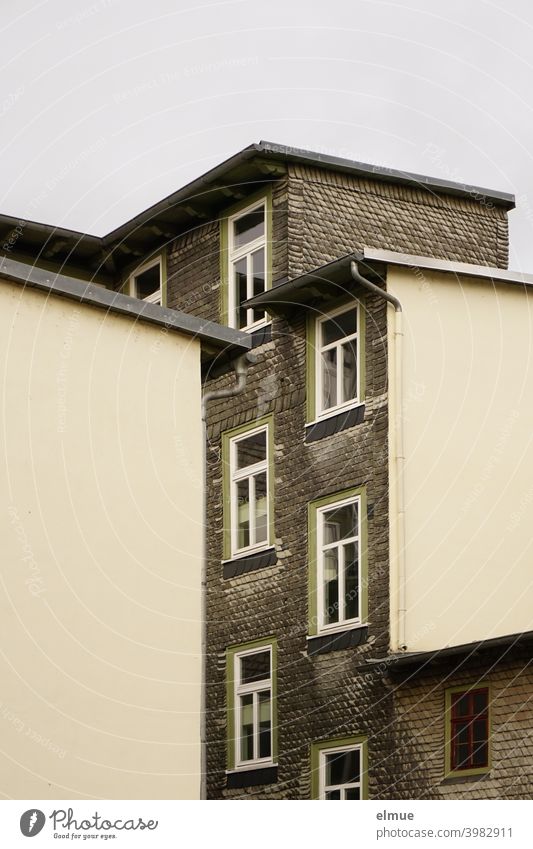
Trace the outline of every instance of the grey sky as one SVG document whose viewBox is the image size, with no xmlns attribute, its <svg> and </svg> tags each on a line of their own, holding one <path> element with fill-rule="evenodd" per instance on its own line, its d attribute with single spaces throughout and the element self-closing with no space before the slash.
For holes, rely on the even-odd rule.
<svg viewBox="0 0 533 849">
<path fill-rule="evenodd" d="M 2 43 L 0 104 L 2 173 L 1 212 L 101 235 L 248 144 L 263 139 L 516 193 L 519 208 L 511 214 L 511 268 L 533 271 L 533 93 L 533 5 L 527 0 L 409 0 L 405 2 L 373 0 L 214 0 L 210 2 L 187 0 L 47 0 L 3 4 L 0 26 Z"/>
</svg>

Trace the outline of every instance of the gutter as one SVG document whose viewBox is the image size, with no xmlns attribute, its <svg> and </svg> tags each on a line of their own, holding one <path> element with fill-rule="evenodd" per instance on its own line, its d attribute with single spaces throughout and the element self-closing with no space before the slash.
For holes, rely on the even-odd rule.
<svg viewBox="0 0 533 849">
<path fill-rule="evenodd" d="M 394 307 L 395 313 L 394 333 L 395 349 L 395 388 L 397 407 L 397 418 L 395 430 L 395 455 L 398 534 L 398 644 L 400 651 L 405 652 L 407 648 L 406 643 L 406 569 L 405 546 L 405 494 L 404 471 L 405 463 L 403 417 L 402 411 L 403 397 L 403 318 L 402 305 L 398 299 L 361 275 L 355 261 L 351 261 L 350 268 L 352 278 L 367 290 L 381 297 Z"/>
<path fill-rule="evenodd" d="M 207 797 L 207 697 L 207 426 L 206 421 L 207 405 L 211 400 L 231 398 L 243 393 L 246 387 L 249 366 L 257 361 L 257 355 L 247 352 L 237 358 L 233 363 L 237 379 L 236 383 L 227 389 L 213 390 L 203 393 L 201 409 L 203 442 L 202 456 L 203 464 L 203 548 L 201 570 L 201 661 L 202 665 L 201 680 L 201 704 L 200 708 L 201 724 L 200 730 L 201 746 L 201 762 L 200 799 L 204 801 Z"/>
</svg>

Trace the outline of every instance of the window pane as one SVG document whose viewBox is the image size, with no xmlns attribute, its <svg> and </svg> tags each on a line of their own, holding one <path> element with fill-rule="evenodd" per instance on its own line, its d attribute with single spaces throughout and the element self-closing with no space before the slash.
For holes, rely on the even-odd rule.
<svg viewBox="0 0 533 849">
<path fill-rule="evenodd" d="M 325 793 L 325 799 L 328 800 L 340 800 L 341 796 L 340 795 L 340 789 L 336 789 L 338 790 L 329 791 Z"/>
<path fill-rule="evenodd" d="M 238 248 L 264 235 L 264 208 L 260 207 L 259 209 L 252 211 L 234 221 L 234 247 Z"/>
<path fill-rule="evenodd" d="M 485 690 L 485 692 L 478 692 L 473 695 L 473 710 L 475 714 L 484 713 L 488 710 L 488 694 Z"/>
<path fill-rule="evenodd" d="M 242 656 L 240 659 L 240 684 L 247 684 L 271 678 L 270 677 L 270 652 L 269 650 Z"/>
<path fill-rule="evenodd" d="M 345 791 L 345 799 L 348 800 L 360 800 L 360 789 L 358 788 L 351 788 L 346 790 Z"/>
<path fill-rule="evenodd" d="M 336 379 L 337 369 L 337 352 L 335 348 L 322 353 L 321 357 L 322 365 L 322 409 L 327 409 L 337 405 L 337 383 Z"/>
<path fill-rule="evenodd" d="M 454 714 L 457 716 L 464 716 L 469 715 L 469 696 L 464 694 L 459 694 L 454 697 Z"/>
<path fill-rule="evenodd" d="M 253 289 L 253 296 L 258 295 L 264 292 L 265 288 L 265 252 L 263 248 L 252 254 Z"/>
<path fill-rule="evenodd" d="M 267 449 L 266 444 L 266 430 L 264 430 L 245 438 L 241 439 L 236 444 L 236 466 L 239 470 L 249 466 L 266 460 L 266 453 Z"/>
<path fill-rule="evenodd" d="M 345 619 L 353 619 L 359 617 L 359 601 L 358 558 L 358 546 L 354 543 L 349 543 L 344 548 L 345 576 Z"/>
<path fill-rule="evenodd" d="M 253 747 L 253 694 L 248 694 L 240 697 L 241 713 L 240 748 L 241 756 L 241 760 L 250 760 L 254 758 Z"/>
<path fill-rule="evenodd" d="M 270 691 L 266 690 L 258 693 L 259 703 L 259 757 L 270 757 L 271 753 L 271 718 L 270 695 Z"/>
<path fill-rule="evenodd" d="M 267 521 L 267 475 L 265 471 L 255 476 L 256 514 L 256 528 L 255 539 L 256 543 L 267 541 L 268 532 Z"/>
<path fill-rule="evenodd" d="M 252 258 L 252 275 L 253 273 L 252 290 L 254 296 L 261 294 L 265 291 L 265 249 L 261 249 L 253 253 Z M 253 322 L 262 320 L 265 318 L 265 314 L 264 310 L 257 310 L 253 309 Z"/>
<path fill-rule="evenodd" d="M 356 502 L 326 511 L 323 515 L 324 527 L 324 544 L 330 543 L 358 535 L 358 506 Z"/>
<path fill-rule="evenodd" d="M 468 744 L 468 731 L 469 723 L 460 723 L 456 725 L 455 733 L 455 737 L 457 744 Z"/>
<path fill-rule="evenodd" d="M 329 344 L 350 335 L 356 333 L 357 327 L 357 313 L 356 309 L 350 308 L 349 310 L 322 323 L 322 346 Z"/>
<path fill-rule="evenodd" d="M 343 354 L 343 396 L 342 401 L 345 402 L 356 398 L 357 394 L 357 355 L 356 340 L 343 346 L 342 348 Z"/>
<path fill-rule="evenodd" d="M 161 284 L 160 275 L 160 267 L 159 264 L 135 276 L 135 293 L 137 298 L 144 299 L 153 294 L 160 289 Z"/>
<path fill-rule="evenodd" d="M 463 744 L 456 747 L 456 756 L 455 767 L 459 769 L 460 768 L 466 768 L 470 766 L 469 759 L 468 755 L 469 749 L 468 745 Z"/>
<path fill-rule="evenodd" d="M 335 548 L 324 551 L 323 560 L 324 604 L 324 625 L 332 624 L 339 621 L 339 599 L 338 594 L 339 590 L 338 571 L 338 550 Z"/>
<path fill-rule="evenodd" d="M 326 755 L 326 786 L 358 782 L 360 773 L 359 758 L 360 754 L 358 750 L 349 751 Z"/>
<path fill-rule="evenodd" d="M 477 767 L 488 766 L 488 744 L 485 742 L 474 744 L 474 749 L 472 757 L 472 766 Z"/>
<path fill-rule="evenodd" d="M 249 487 L 249 479 L 245 478 L 237 483 L 237 511 L 238 515 L 237 522 L 237 540 L 238 548 L 243 548 L 250 545 L 250 520 Z"/>
<path fill-rule="evenodd" d="M 244 257 L 233 264 L 234 274 L 234 287 L 237 308 L 238 324 L 239 327 L 246 326 L 247 322 L 247 309 L 240 306 L 248 298 L 247 289 L 247 259 Z"/>
</svg>

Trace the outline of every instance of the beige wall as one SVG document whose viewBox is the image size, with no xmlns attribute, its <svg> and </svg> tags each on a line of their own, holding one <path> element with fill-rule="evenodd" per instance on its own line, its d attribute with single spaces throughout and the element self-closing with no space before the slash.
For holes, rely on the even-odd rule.
<svg viewBox="0 0 533 849">
<path fill-rule="evenodd" d="M 0 513 L 2 550 L 0 597 L 0 795 L 15 798 L 199 798 L 199 776 L 201 499 L 200 344 L 184 336 L 0 281 L 1 455 Z"/>
<path fill-rule="evenodd" d="M 533 629 L 533 294 L 517 287 L 442 274 L 389 267 L 388 290 L 401 299 L 404 310 L 404 393 L 407 595 L 407 650 L 418 651 Z M 393 648 L 397 648 L 397 528 L 393 453 L 397 412 L 394 390 L 393 310 L 389 310 L 391 411 L 389 429 L 391 452 L 391 599 Z"/>
</svg>

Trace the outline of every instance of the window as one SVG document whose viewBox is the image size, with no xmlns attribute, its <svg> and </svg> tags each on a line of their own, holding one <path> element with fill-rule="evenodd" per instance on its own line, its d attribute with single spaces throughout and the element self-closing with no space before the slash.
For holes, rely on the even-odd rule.
<svg viewBox="0 0 533 849">
<path fill-rule="evenodd" d="M 363 526 L 365 503 L 364 490 L 354 490 L 311 503 L 309 537 L 311 543 L 310 554 L 310 634 L 325 633 L 361 624 L 366 613 L 366 593 L 364 589 L 363 571 L 366 548 L 363 544 L 363 535 L 367 528 Z"/>
<path fill-rule="evenodd" d="M 447 706 L 447 750 L 448 772 L 460 774 L 480 772 L 486 771 L 489 767 L 489 691 L 488 687 L 471 690 L 454 688 L 446 692 Z"/>
<path fill-rule="evenodd" d="M 308 387 L 308 419 L 314 420 L 341 412 L 363 402 L 363 363 L 362 359 L 363 343 L 362 312 L 360 304 L 352 301 L 349 305 L 345 305 L 311 320 L 312 324 L 309 333 L 309 345 L 308 350 L 310 379 Z"/>
<path fill-rule="evenodd" d="M 311 757 L 312 775 L 312 795 L 314 799 L 329 800 L 361 800 L 366 798 L 366 740 L 362 738 L 346 738 L 341 740 L 313 744 Z"/>
<path fill-rule="evenodd" d="M 228 703 L 229 715 L 228 720 L 229 764 L 230 768 L 267 766 L 273 763 L 275 748 L 274 721 L 275 687 L 275 640 L 268 642 L 261 641 L 229 649 L 227 657 L 228 667 Z"/>
<path fill-rule="evenodd" d="M 225 557 L 242 556 L 268 547 L 271 541 L 272 488 L 270 467 L 272 451 L 270 443 L 271 435 L 271 422 L 270 418 L 257 426 L 241 428 L 223 435 L 223 464 L 226 487 L 224 500 L 226 537 L 225 542 Z"/>
<path fill-rule="evenodd" d="M 231 327 L 250 331 L 265 324 L 267 319 L 265 311 L 242 306 L 246 300 L 265 291 L 268 285 L 269 271 L 270 195 L 267 194 L 239 209 L 223 221 L 222 240 L 223 245 L 222 256 L 223 267 L 222 271 L 223 287 L 228 323 Z"/>
<path fill-rule="evenodd" d="M 130 293 L 132 296 L 151 303 L 161 305 L 163 302 L 163 265 L 162 258 L 159 257 L 140 266 L 130 277 Z"/>
</svg>

